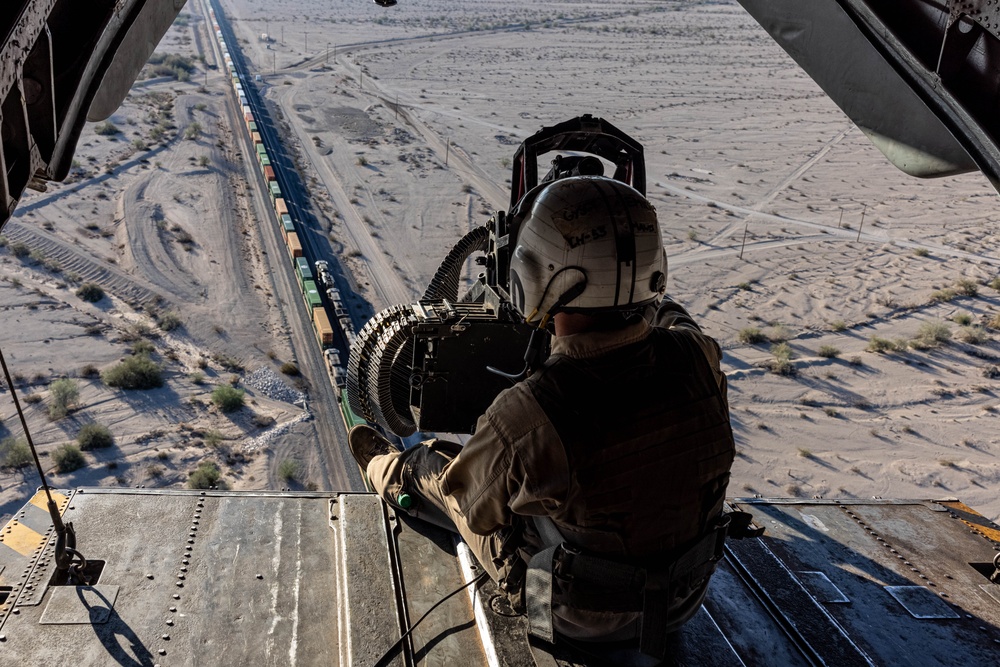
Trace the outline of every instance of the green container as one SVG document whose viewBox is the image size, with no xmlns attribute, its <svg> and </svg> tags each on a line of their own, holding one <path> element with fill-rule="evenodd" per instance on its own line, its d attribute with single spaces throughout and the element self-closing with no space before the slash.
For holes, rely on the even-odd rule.
<svg viewBox="0 0 1000 667">
<path fill-rule="evenodd" d="M 255 146 L 257 152 L 259 156 L 262 155 L 266 155 L 266 150 L 265 146 L 261 143 L 257 143 Z"/>
<path fill-rule="evenodd" d="M 314 281 L 310 280 L 303 280 L 303 293 L 307 307 L 311 310 L 313 308 L 322 307 L 322 299 Z"/>
<path fill-rule="evenodd" d="M 270 193 L 272 201 L 278 198 L 283 197 L 279 186 L 276 182 L 272 181 L 269 183 L 270 189 Z"/>
<path fill-rule="evenodd" d="M 295 230 L 294 224 L 289 214 L 281 214 L 281 222 L 286 233 L 289 232 L 294 232 Z"/>
<path fill-rule="evenodd" d="M 305 286 L 305 281 L 312 281 L 314 277 L 308 261 L 305 257 L 298 257 L 295 259 L 296 269 L 300 279 Z"/>
</svg>

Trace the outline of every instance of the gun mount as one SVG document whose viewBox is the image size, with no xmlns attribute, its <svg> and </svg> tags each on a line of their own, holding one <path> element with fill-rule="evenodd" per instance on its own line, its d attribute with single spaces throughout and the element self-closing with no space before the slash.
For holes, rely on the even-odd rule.
<svg viewBox="0 0 1000 667">
<path fill-rule="evenodd" d="M 416 304 L 392 306 L 375 315 L 362 330 L 351 348 L 346 386 L 352 411 L 402 437 L 418 431 L 473 433 L 476 421 L 500 391 L 510 385 L 510 375 L 489 369 L 521 369 L 533 328 L 525 324 L 511 303 L 509 277 L 510 254 L 516 245 L 520 223 L 528 212 L 523 203 L 530 192 L 555 180 L 576 175 L 604 175 L 606 162 L 613 170 L 613 177 L 645 193 L 645 166 L 642 145 L 603 119 L 583 115 L 540 131 L 524 141 L 514 153 L 510 212 L 497 211 L 484 226 L 473 230 L 454 246 L 441 264 L 422 298 Z M 485 269 L 460 297 L 461 276 L 467 260 L 478 252 L 477 263 Z M 555 151 L 563 151 L 552 159 L 548 171 L 539 180 L 539 159 Z M 547 340 L 537 352 L 531 352 L 533 364 L 547 357 Z"/>
</svg>

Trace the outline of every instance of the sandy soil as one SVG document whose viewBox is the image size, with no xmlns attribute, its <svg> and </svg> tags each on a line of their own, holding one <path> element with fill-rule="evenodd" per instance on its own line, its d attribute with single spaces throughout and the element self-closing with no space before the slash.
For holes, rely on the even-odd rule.
<svg viewBox="0 0 1000 667">
<path fill-rule="evenodd" d="M 300 487 L 320 481 L 313 470 L 315 433 L 301 407 L 291 402 L 297 380 L 277 372 L 284 361 L 294 361 L 282 302 L 274 290 L 269 261 L 258 230 L 259 213 L 248 193 L 247 174 L 234 137 L 227 81 L 220 72 L 197 67 L 190 82 L 142 79 L 110 121 L 119 132 L 100 135 L 101 123 L 86 126 L 69 179 L 43 193 L 29 193 L 3 232 L 8 244 L 0 256 L 0 305 L 5 315 L 3 348 L 45 467 L 55 472 L 49 457 L 56 449 L 74 441 L 83 423 L 98 422 L 112 430 L 115 446 L 86 453 L 86 467 L 51 479 L 56 486 L 139 486 L 184 485 L 201 460 L 211 460 L 221 467 L 223 482 L 235 488 Z M 152 344 L 152 359 L 163 366 L 164 387 L 148 391 L 119 391 L 105 385 L 98 374 L 130 355 L 138 340 Z M 207 40 L 204 22 L 191 15 L 169 31 L 158 50 L 196 59 Z M 39 482 L 34 472 L 6 470 L 0 478 L 0 512 L 10 514 Z M 51 381 L 67 377 L 75 381 L 80 396 L 67 418 L 50 419 Z M 225 415 L 211 404 L 214 387 L 232 382 L 246 392 L 247 407 Z M 285 396 L 244 384 L 245 374 L 263 368 L 289 386 Z M 21 429 L 4 383 L 0 438 L 21 437 Z M 106 297 L 93 304 L 75 294 L 85 281 L 101 285 Z M 282 479 L 276 470 L 285 459 L 297 461 L 297 480 Z M 32 253 L 18 259 L 11 250 L 20 242 Z M 172 316 L 180 325 L 159 325 Z M 281 433 L 281 438 L 268 443 L 269 433 Z"/>
<path fill-rule="evenodd" d="M 671 265 L 668 292 L 690 309 L 724 348 L 738 452 L 731 495 L 960 498 L 993 519 L 1000 517 L 997 417 L 1000 353 L 992 323 L 1000 307 L 996 237 L 988 223 L 997 195 L 979 174 L 922 182 L 899 173 L 739 7 L 731 2 L 450 2 L 426 0 L 383 10 L 371 3 L 321 0 L 223 0 L 245 51 L 257 65 L 265 95 L 280 112 L 331 247 L 359 290 L 354 306 L 382 307 L 417 297 L 453 242 L 507 203 L 510 159 L 518 142 L 538 129 L 581 113 L 601 115 L 645 143 L 649 199 L 657 206 Z M 116 436 L 125 444 L 159 428 L 169 435 L 122 453 L 133 475 L 125 483 L 180 483 L 199 456 L 226 457 L 185 442 L 179 423 L 229 428 L 234 446 L 243 433 L 214 411 L 189 404 L 211 387 L 187 380 L 197 358 L 241 354 L 247 368 L 270 365 L 293 354 L 281 341 L 286 330 L 253 229 L 254 211 L 238 188 L 245 180 L 226 124 L 221 82 L 210 79 L 206 95 L 192 84 L 160 83 L 137 88 L 113 119 L 127 134 L 116 142 L 88 131 L 81 143 L 77 181 L 29 198 L 6 233 L 22 228 L 100 265 L 109 284 L 125 277 L 178 310 L 186 323 L 182 334 L 156 340 L 159 356 L 176 349 L 164 395 L 121 396 L 88 379 L 78 413 L 117 417 Z M 51 379 L 90 362 L 104 368 L 123 354 L 119 331 L 149 315 L 128 305 L 129 294 L 92 307 L 57 285 L 67 278 L 4 252 L 0 304 L 8 314 L 6 350 L 37 394 Z M 198 120 L 205 133 L 199 140 L 169 139 L 144 165 L 127 145 L 133 132 L 148 133 L 154 94 L 168 95 L 177 126 Z M 273 451 L 234 465 L 231 481 L 246 488 L 275 483 Z M 32 407 L 37 440 L 50 448 L 72 436 L 69 421 L 48 422 L 41 403 Z M 138 480 L 157 448 L 168 451 L 173 478 Z M 174 27 L 161 50 L 194 54 L 190 27 Z M 296 407 L 257 397 L 256 411 L 272 411 L 279 421 L 296 419 Z M 308 425 L 286 439 L 307 454 Z M 113 473 L 89 466 L 94 482 L 115 484 Z M 210 360 L 211 383 L 229 375 Z M 173 225 L 195 238 L 187 252 Z M 86 337 L 81 330 L 99 323 L 106 334 Z M 19 485 L 14 474 L 4 477 L 5 492 Z M 244 276 L 219 284 L 218 275 Z M 11 409 L 0 408 L 9 428 Z"/>
</svg>

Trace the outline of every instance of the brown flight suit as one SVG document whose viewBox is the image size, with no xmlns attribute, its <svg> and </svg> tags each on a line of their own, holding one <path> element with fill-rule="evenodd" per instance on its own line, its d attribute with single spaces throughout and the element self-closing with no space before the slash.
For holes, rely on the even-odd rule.
<svg viewBox="0 0 1000 667">
<path fill-rule="evenodd" d="M 494 581 L 506 577 L 509 564 L 499 561 L 504 531 L 516 516 L 549 516 L 568 542 L 591 553 L 635 563 L 659 563 L 706 532 L 720 512 L 735 450 L 729 422 L 725 375 L 720 370 L 721 352 L 716 342 L 704 334 L 680 305 L 664 300 L 649 323 L 642 319 L 621 329 L 553 337 L 549 361 L 531 377 L 500 393 L 478 422 L 476 432 L 464 447 L 444 440 L 430 440 L 401 453 L 372 459 L 366 471 L 375 489 L 393 506 L 402 492 L 415 500 L 409 514 L 459 532 Z M 552 612 L 555 631 L 579 639 L 629 639 L 635 637 L 639 612 L 575 609 L 555 601 Z M 687 596 L 682 622 L 696 611 L 707 586 L 707 579 Z M 541 545 L 527 544 L 529 555 Z"/>
</svg>

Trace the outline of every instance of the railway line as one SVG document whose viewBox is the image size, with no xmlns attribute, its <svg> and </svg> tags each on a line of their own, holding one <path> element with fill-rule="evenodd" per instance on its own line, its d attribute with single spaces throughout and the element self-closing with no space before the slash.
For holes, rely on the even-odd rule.
<svg viewBox="0 0 1000 667">
<path fill-rule="evenodd" d="M 216 38 L 214 42 L 220 53 L 236 99 L 233 128 L 243 125 L 245 132 L 240 132 L 240 142 L 249 147 L 258 169 L 249 169 L 258 194 L 266 193 L 268 207 L 274 215 L 270 233 L 261 229 L 273 258 L 287 253 L 295 278 L 287 271 L 278 271 L 277 281 L 286 294 L 298 292 L 305 298 L 290 300 L 292 326 L 292 341 L 301 370 L 312 380 L 310 390 L 321 457 L 321 467 L 328 482 L 338 489 L 361 490 L 363 483 L 346 447 L 346 429 L 353 423 L 352 415 L 341 413 L 342 403 L 331 377 L 324 350 L 339 345 L 345 352 L 354 336 L 354 325 L 349 313 L 337 319 L 339 329 L 327 337 L 316 323 L 328 317 L 327 297 L 309 283 L 295 263 L 297 255 L 306 258 L 308 267 L 318 260 L 337 262 L 326 247 L 325 251 L 315 237 L 316 220 L 306 203 L 308 194 L 263 100 L 247 74 L 248 68 L 231 27 L 226 21 L 217 2 L 206 2 Z M 311 337 L 307 328 L 298 324 L 310 320 L 317 335 Z M 290 222 L 292 230 L 285 228 Z"/>
<path fill-rule="evenodd" d="M 30 227 L 16 220 L 10 220 L 4 228 L 4 234 L 10 241 L 23 243 L 40 252 L 47 258 L 56 261 L 64 273 L 71 273 L 79 276 L 82 281 L 99 283 L 105 291 L 133 305 L 161 302 L 172 302 L 173 298 L 171 294 L 152 285 L 140 283 L 136 278 L 108 264 L 94 259 L 63 241 L 55 238 L 41 230 Z"/>
</svg>

